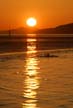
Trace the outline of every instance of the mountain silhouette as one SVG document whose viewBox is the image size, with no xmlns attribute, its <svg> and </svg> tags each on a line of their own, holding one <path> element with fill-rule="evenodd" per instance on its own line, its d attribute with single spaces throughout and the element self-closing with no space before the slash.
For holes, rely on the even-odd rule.
<svg viewBox="0 0 73 108">
<path fill-rule="evenodd" d="M 71 23 L 69 24 L 61 25 L 54 28 L 49 28 L 41 29 L 37 29 L 37 30 L 32 28 L 28 29 L 23 27 L 15 29 L 10 30 L 6 30 L 0 31 L 0 34 L 11 34 L 9 33 L 14 34 L 24 34 L 31 33 L 44 34 L 73 34 L 73 23 Z"/>
<path fill-rule="evenodd" d="M 61 25 L 54 28 L 51 28 L 41 29 L 35 32 L 38 33 L 43 34 L 41 33 L 48 34 L 73 34 L 73 23 L 71 23 L 69 24 Z"/>
</svg>

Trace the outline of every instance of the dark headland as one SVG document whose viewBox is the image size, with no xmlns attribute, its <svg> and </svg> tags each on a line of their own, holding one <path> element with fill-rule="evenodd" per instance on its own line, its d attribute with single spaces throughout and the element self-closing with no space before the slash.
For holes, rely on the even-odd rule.
<svg viewBox="0 0 73 108">
<path fill-rule="evenodd" d="M 73 23 L 71 23 L 69 24 L 61 25 L 54 28 L 47 28 L 38 30 L 37 33 L 43 34 L 41 33 L 48 34 L 73 34 Z"/>
</svg>

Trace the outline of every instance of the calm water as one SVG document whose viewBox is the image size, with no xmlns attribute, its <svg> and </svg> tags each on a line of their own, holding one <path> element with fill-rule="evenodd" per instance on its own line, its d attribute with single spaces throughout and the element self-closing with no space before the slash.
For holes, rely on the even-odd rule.
<svg viewBox="0 0 73 108">
<path fill-rule="evenodd" d="M 67 46 L 67 43 L 63 43 L 55 44 L 59 45 L 56 49 L 56 47 L 54 49 L 50 50 L 51 49 L 48 42 L 49 41 L 45 42 L 45 39 L 37 45 L 37 43 L 38 43 L 36 38 L 27 38 L 26 41 L 27 45 L 26 46 L 26 51 L 15 53 L 16 52 L 9 53 L 5 52 L 7 53 L 0 54 L 0 108 L 73 108 L 73 50 L 72 46 L 71 49 L 69 43 L 68 44 L 69 47 L 67 49 L 66 44 Z M 48 54 L 48 53 L 53 56 L 51 56 L 47 57 L 46 54 Z M 54 43 L 52 41 L 52 43 L 50 45 Z M 58 47 L 61 46 L 61 48 Z"/>
</svg>

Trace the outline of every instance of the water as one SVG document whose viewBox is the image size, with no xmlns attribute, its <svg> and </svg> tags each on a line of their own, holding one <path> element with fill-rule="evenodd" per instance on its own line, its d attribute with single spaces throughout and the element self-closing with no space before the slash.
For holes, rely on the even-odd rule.
<svg viewBox="0 0 73 108">
<path fill-rule="evenodd" d="M 47 42 L 45 42 L 46 38 L 45 37 L 43 41 L 37 40 L 36 38 L 29 38 L 29 36 L 26 40 L 27 45 L 26 46 L 26 51 L 21 52 L 17 52 L 17 50 L 13 52 L 8 52 L 2 53 L 0 55 L 0 108 L 73 108 L 73 49 L 69 44 L 65 43 L 62 45 L 60 44 L 62 43 L 56 44 L 60 46 L 57 47 L 52 45 L 52 48 L 50 48 Z M 50 56 L 46 56 L 49 52 Z M 40 41 L 39 45 L 38 43 L 37 45 L 38 41 Z M 68 48 L 65 46 L 69 46 Z M 58 47 L 61 46 L 61 48 Z M 71 45 L 72 47 L 72 42 Z M 64 44 L 64 48 L 63 46 Z"/>
</svg>

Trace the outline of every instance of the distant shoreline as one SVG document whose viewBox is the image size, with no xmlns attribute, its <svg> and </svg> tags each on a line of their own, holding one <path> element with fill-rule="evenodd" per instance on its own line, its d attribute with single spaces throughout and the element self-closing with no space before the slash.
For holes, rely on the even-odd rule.
<svg viewBox="0 0 73 108">
<path fill-rule="evenodd" d="M 29 28 L 31 29 L 29 29 L 22 27 L 15 29 L 11 29 L 11 31 L 9 27 L 9 30 L 4 30 L 0 31 L 0 34 L 9 34 L 7 35 L 14 34 L 20 34 L 18 35 L 25 34 L 33 34 L 31 33 L 36 34 L 73 34 L 73 23 L 70 23 L 68 24 L 56 26 L 55 28 L 50 28 L 36 29 L 36 30 Z"/>
</svg>

